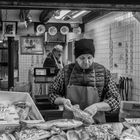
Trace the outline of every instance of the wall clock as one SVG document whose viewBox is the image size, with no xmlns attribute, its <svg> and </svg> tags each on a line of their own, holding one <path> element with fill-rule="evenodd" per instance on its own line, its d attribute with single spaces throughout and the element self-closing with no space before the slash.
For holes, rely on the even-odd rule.
<svg viewBox="0 0 140 140">
<path fill-rule="evenodd" d="M 55 26 L 51 26 L 50 28 L 49 26 L 48 33 L 51 35 L 56 35 L 57 33 L 57 28 Z"/>
<path fill-rule="evenodd" d="M 61 34 L 65 35 L 69 32 L 69 28 L 66 26 L 62 26 L 60 29 Z"/>
</svg>

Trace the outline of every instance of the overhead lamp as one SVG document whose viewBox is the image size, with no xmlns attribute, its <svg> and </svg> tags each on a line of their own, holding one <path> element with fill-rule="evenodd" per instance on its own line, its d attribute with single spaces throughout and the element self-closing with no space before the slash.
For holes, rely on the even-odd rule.
<svg viewBox="0 0 140 140">
<path fill-rule="evenodd" d="M 81 11 L 72 16 L 72 18 L 76 18 L 81 15 L 85 13 L 86 12 L 88 12 L 84 10 L 82 11 Z"/>
<path fill-rule="evenodd" d="M 63 16 L 62 19 L 63 20 L 65 20 L 66 21 L 71 19 L 72 17 L 69 15 L 65 15 L 67 16 Z"/>
<path fill-rule="evenodd" d="M 60 19 L 70 12 L 72 10 L 61 10 L 59 16 L 55 16 L 56 19 Z"/>
</svg>

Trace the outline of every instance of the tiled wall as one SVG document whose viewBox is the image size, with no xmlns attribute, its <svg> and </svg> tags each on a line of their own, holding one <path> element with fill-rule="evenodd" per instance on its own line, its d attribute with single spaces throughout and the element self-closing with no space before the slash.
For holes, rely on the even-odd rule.
<svg viewBox="0 0 140 140">
<path fill-rule="evenodd" d="M 140 47 L 139 49 L 140 43 L 140 22 L 135 18 L 131 12 L 113 12 L 99 19 L 97 19 L 87 24 L 86 23 L 85 31 L 86 29 L 85 37 L 94 39 L 94 42 L 96 50 L 95 57 L 95 61 L 100 63 L 102 64 L 113 72 L 117 72 L 120 76 L 124 76 L 131 77 L 133 80 L 132 100 L 140 101 L 140 51 Z"/>
<path fill-rule="evenodd" d="M 38 66 L 42 67 L 43 63 L 42 65 L 42 55 L 20 55 L 19 60 L 19 64 L 20 62 L 19 67 L 19 82 L 27 82 L 28 81 L 28 77 L 29 69 L 31 69 L 31 65 L 33 65 L 33 67 L 40 67 Z"/>
<path fill-rule="evenodd" d="M 28 80 L 28 74 L 29 70 L 31 67 L 32 64 L 35 68 L 37 66 L 42 66 L 43 64 L 43 60 L 44 60 L 46 56 L 45 57 L 45 52 L 44 55 L 31 55 L 21 54 L 20 45 L 20 43 L 19 44 L 19 82 L 27 82 Z M 28 34 L 32 36 L 33 34 L 33 37 L 35 33 L 34 30 L 34 26 L 32 23 L 29 27 L 28 25 L 28 28 L 18 28 L 16 39 L 19 40 L 19 43 L 20 41 L 20 36 L 27 36 Z"/>
</svg>

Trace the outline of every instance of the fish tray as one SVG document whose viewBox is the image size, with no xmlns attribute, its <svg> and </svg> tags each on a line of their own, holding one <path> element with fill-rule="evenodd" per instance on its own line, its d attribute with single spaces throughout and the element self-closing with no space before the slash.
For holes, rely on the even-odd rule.
<svg viewBox="0 0 140 140">
<path fill-rule="evenodd" d="M 44 123 L 44 119 L 36 106 L 29 93 L 25 92 L 21 92 L 5 91 L 0 91 L 0 102 L 9 101 L 10 101 L 10 105 L 11 104 L 15 102 L 29 102 L 31 104 L 31 108 L 32 112 L 36 119 L 37 120 L 39 121 L 43 121 Z M 13 130 L 15 130 L 13 129 L 17 127 L 21 125 L 20 124 L 18 121 L 12 124 L 0 124 L 0 132 L 1 132 L 5 130 L 9 130 L 9 129 Z M 26 121 L 28 124 L 28 121 L 31 123 L 32 121 L 34 122 L 35 120 L 27 120 Z"/>
</svg>

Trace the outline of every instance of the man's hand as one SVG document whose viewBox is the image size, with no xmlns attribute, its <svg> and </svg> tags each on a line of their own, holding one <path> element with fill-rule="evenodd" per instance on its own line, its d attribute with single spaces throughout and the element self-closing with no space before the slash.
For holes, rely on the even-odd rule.
<svg viewBox="0 0 140 140">
<path fill-rule="evenodd" d="M 72 111 L 72 105 L 70 100 L 68 99 L 63 99 L 63 104 L 66 110 Z"/>
<path fill-rule="evenodd" d="M 84 109 L 84 111 L 88 113 L 92 116 L 94 116 L 97 112 L 97 107 L 94 103 L 93 105 L 91 105 Z"/>
<path fill-rule="evenodd" d="M 79 119 L 80 121 L 79 117 L 79 113 L 75 110 L 77 109 L 78 111 L 80 108 L 78 104 L 77 104 L 73 106 L 73 114 L 75 119 Z"/>
</svg>

